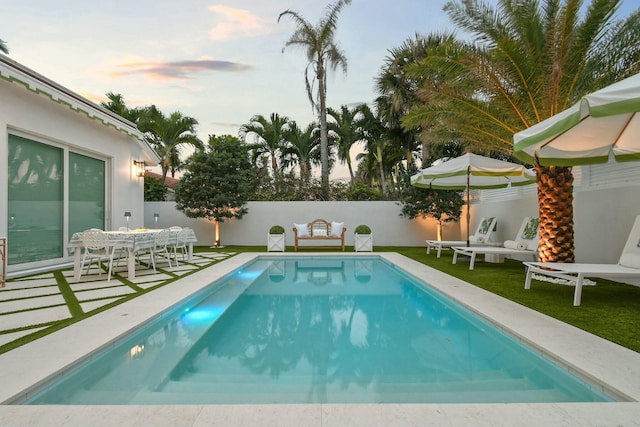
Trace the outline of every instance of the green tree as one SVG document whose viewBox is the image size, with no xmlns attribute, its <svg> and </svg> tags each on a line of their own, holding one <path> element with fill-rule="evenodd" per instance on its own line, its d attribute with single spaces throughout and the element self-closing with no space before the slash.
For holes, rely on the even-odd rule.
<svg viewBox="0 0 640 427">
<path fill-rule="evenodd" d="M 321 180 L 324 196 L 328 199 L 329 187 L 329 144 L 328 139 L 326 98 L 327 94 L 327 71 L 341 66 L 345 74 L 347 69 L 347 59 L 334 41 L 337 25 L 337 18 L 343 7 L 351 3 L 351 0 L 339 0 L 327 7 L 326 13 L 317 25 L 313 25 L 298 13 L 287 9 L 279 15 L 278 20 L 286 16 L 292 19 L 296 26 L 296 30 L 285 44 L 285 48 L 289 46 L 297 46 L 305 49 L 308 63 L 305 73 L 305 81 L 308 97 L 314 111 L 319 115 L 320 129 L 321 175 Z M 317 94 L 313 94 L 313 89 L 317 81 Z M 312 77 L 310 82 L 310 73 Z"/>
<path fill-rule="evenodd" d="M 165 200 L 168 189 L 159 179 L 147 176 L 144 176 L 144 201 L 163 201 Z"/>
<path fill-rule="evenodd" d="M 328 114 L 333 118 L 333 122 L 328 122 L 328 129 L 334 133 L 336 138 L 337 151 L 338 159 L 342 164 L 346 163 L 350 174 L 350 182 L 353 186 L 355 178 L 351 160 L 350 151 L 353 145 L 362 139 L 362 134 L 361 123 L 363 116 L 359 108 L 349 109 L 346 105 L 342 105 L 339 111 L 329 107 L 327 110 Z"/>
<path fill-rule="evenodd" d="M 160 158 L 160 164 L 162 171 L 162 182 L 164 182 L 168 172 L 171 168 L 172 178 L 180 166 L 179 162 L 181 151 L 185 146 L 191 146 L 200 149 L 204 148 L 202 142 L 195 134 L 198 122 L 195 118 L 184 116 L 180 111 L 172 112 L 167 118 L 155 105 L 151 105 L 140 120 L 138 126 L 145 136 Z"/>
<path fill-rule="evenodd" d="M 420 143 L 418 135 L 422 135 L 422 163 L 431 163 L 431 141 L 429 134 L 431 127 L 424 122 L 414 128 L 409 129 L 402 126 L 402 118 L 415 106 L 423 103 L 426 92 L 424 87 L 438 85 L 438 80 L 431 75 L 429 79 L 419 73 L 413 74 L 409 72 L 410 68 L 423 60 L 435 49 L 441 46 L 450 44 L 456 38 L 451 34 L 430 34 L 426 36 L 417 34 L 402 43 L 399 47 L 390 49 L 383 66 L 376 79 L 376 88 L 379 95 L 375 101 L 376 110 L 380 119 L 386 128 L 391 144 L 405 153 L 403 157 L 409 166 L 414 164 L 413 155 Z M 424 95 L 421 100 L 420 94 Z"/>
<path fill-rule="evenodd" d="M 253 166 L 249 159 L 248 149 L 242 141 L 235 137 L 227 135 L 221 136 L 210 135 L 207 148 L 193 154 L 186 162 L 186 170 L 176 188 L 175 200 L 177 209 L 184 212 L 187 217 L 194 218 L 205 218 L 216 222 L 215 246 L 220 246 L 219 223 L 231 218 L 241 218 L 248 210 L 245 205 L 251 195 L 253 178 L 255 173 Z"/>
<path fill-rule="evenodd" d="M 414 75 L 422 75 L 427 82 L 437 80 L 439 84 L 434 90 L 433 84 L 422 88 L 423 105 L 415 108 L 404 119 L 404 125 L 411 128 L 426 122 L 435 129 L 430 135 L 444 142 L 459 139 L 484 149 L 512 152 L 512 135 L 564 110 L 585 94 L 640 71 L 640 9 L 622 21 L 614 22 L 613 18 L 621 0 L 593 0 L 583 9 L 581 0 L 557 0 L 531 1 L 499 0 L 496 8 L 475 0 L 462 0 L 446 3 L 445 10 L 458 28 L 472 34 L 477 42 L 474 46 L 458 41 L 439 48 L 413 69 Z M 540 260 L 545 261 L 572 262 L 574 258 L 573 213 L 573 177 L 570 167 L 544 167 L 536 164 L 539 202 L 540 234 Z"/>
<path fill-rule="evenodd" d="M 356 158 L 361 161 L 360 166 L 363 168 L 361 172 L 366 181 L 372 184 L 377 180 L 380 186 L 383 196 L 387 197 L 387 175 L 390 170 L 389 160 L 391 157 L 391 147 L 388 141 L 386 131 L 387 130 L 374 112 L 366 105 L 361 105 L 359 109 L 363 116 L 362 121 L 362 134 L 365 144 L 363 152 L 358 154 Z"/>
<path fill-rule="evenodd" d="M 438 238 L 441 238 L 441 231 L 443 223 L 451 221 L 459 221 L 462 209 L 465 203 L 461 193 L 457 191 L 439 190 L 415 187 L 410 184 L 410 176 L 418 170 L 410 170 L 404 177 L 404 187 L 402 201 L 402 214 L 411 219 L 419 217 L 430 217 L 434 219 L 438 222 Z"/>
<path fill-rule="evenodd" d="M 240 136 L 248 145 L 253 162 L 257 164 L 262 157 L 266 157 L 270 160 L 273 177 L 277 180 L 281 171 L 281 166 L 280 161 L 283 155 L 283 151 L 286 145 L 285 133 L 289 126 L 290 119 L 285 116 L 281 116 L 277 113 L 272 113 L 268 121 L 264 116 L 260 115 L 253 116 L 249 123 L 242 125 L 240 129 Z M 246 140 L 249 136 L 253 136 L 255 142 L 251 143 Z"/>
<path fill-rule="evenodd" d="M 99 103 L 101 106 L 113 112 L 137 125 L 142 117 L 146 114 L 147 108 L 132 107 L 134 108 L 128 107 L 123 96 L 109 91 L 106 95 L 109 101 Z"/>
<path fill-rule="evenodd" d="M 297 123 L 292 121 L 285 133 L 286 145 L 283 152 L 283 160 L 284 166 L 292 166 L 297 165 L 299 169 L 300 183 L 300 191 L 304 188 L 305 184 L 308 184 L 311 177 L 311 172 L 312 164 L 318 164 L 320 161 L 320 154 L 319 150 L 320 142 L 318 136 L 318 129 L 317 124 L 313 122 L 307 125 L 304 130 L 298 127 Z"/>
</svg>

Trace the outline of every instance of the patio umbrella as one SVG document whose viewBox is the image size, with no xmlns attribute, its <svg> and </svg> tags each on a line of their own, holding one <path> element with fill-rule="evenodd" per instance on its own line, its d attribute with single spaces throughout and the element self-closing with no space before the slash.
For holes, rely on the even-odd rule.
<svg viewBox="0 0 640 427">
<path fill-rule="evenodd" d="M 640 73 L 585 96 L 570 108 L 514 135 L 514 155 L 525 162 L 533 163 L 537 160 L 541 166 L 569 166 L 605 163 L 614 158 L 618 161 L 640 160 L 640 116 L 636 113 L 640 111 Z"/>
<path fill-rule="evenodd" d="M 445 190 L 466 190 L 467 198 L 467 246 L 469 246 L 469 226 L 470 218 L 469 205 L 471 189 L 490 189 L 531 184 L 535 182 L 535 175 L 522 165 L 469 153 L 464 155 L 425 169 L 411 177 L 411 184 L 418 187 Z"/>
</svg>

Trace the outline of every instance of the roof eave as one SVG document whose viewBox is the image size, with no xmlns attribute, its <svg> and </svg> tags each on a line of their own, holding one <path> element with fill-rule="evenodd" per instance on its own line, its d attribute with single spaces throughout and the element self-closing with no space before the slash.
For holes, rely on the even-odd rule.
<svg viewBox="0 0 640 427">
<path fill-rule="evenodd" d="M 83 113 L 90 119 L 97 120 L 106 126 L 111 127 L 134 138 L 143 152 L 145 163 L 154 166 L 161 160 L 157 154 L 144 138 L 144 134 L 132 122 L 89 100 L 4 55 L 0 54 L 0 78 L 16 84 L 21 84 L 27 89 L 37 94 L 43 94 L 58 104 L 65 105 L 74 111 Z"/>
</svg>

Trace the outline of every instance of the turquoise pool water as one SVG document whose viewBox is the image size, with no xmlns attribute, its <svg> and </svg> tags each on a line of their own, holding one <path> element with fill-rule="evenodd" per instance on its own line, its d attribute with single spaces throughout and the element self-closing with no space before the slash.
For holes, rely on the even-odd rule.
<svg viewBox="0 0 640 427">
<path fill-rule="evenodd" d="M 83 366 L 36 394 L 25 404 L 110 404 L 335 403 L 436 403 L 515 402 L 589 402 L 610 400 L 605 396 L 387 262 L 375 257 L 272 258 L 262 257 L 210 286 L 206 293 L 199 293 Z"/>
</svg>

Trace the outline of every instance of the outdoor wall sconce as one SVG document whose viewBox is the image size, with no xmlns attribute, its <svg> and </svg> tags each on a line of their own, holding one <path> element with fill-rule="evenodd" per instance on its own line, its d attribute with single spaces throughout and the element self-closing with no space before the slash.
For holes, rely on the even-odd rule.
<svg viewBox="0 0 640 427">
<path fill-rule="evenodd" d="M 159 213 L 154 213 L 153 215 L 156 225 L 157 225 L 159 217 Z"/>
<path fill-rule="evenodd" d="M 126 221 L 127 227 L 127 231 L 129 231 L 129 220 L 132 215 L 131 216 L 131 212 L 127 211 L 126 210 L 124 214 Z"/>
<path fill-rule="evenodd" d="M 135 171 L 135 175 L 138 177 L 143 177 L 145 174 L 145 162 L 143 161 L 138 161 L 134 160 L 133 162 Z"/>
</svg>

